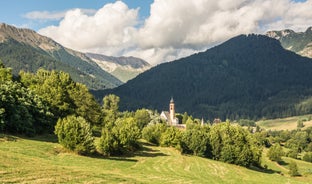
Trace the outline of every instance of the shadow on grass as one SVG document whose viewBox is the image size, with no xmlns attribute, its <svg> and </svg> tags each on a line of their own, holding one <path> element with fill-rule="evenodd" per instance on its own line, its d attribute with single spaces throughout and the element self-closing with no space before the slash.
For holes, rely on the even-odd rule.
<svg viewBox="0 0 312 184">
<path fill-rule="evenodd" d="M 139 150 L 133 153 L 133 156 L 148 157 L 154 157 L 165 156 L 169 156 L 165 154 L 161 152 L 160 151 L 160 150 L 153 149 L 149 147 L 144 146 L 144 144 L 145 144 L 147 143 L 143 143 L 143 147 Z"/>
<path fill-rule="evenodd" d="M 42 135 L 37 135 L 33 137 L 23 137 L 23 138 L 31 140 L 39 141 L 43 142 L 58 143 L 58 139 L 56 135 L 54 134 L 46 134 Z"/>
<path fill-rule="evenodd" d="M 0 142 L 5 141 L 15 141 L 13 142 L 17 141 L 18 137 L 13 136 L 4 134 L 0 134 Z"/>
<path fill-rule="evenodd" d="M 278 171 L 266 168 L 260 167 L 250 166 L 252 167 L 249 167 L 247 168 L 258 172 L 269 174 L 282 174 L 282 172 L 280 171 Z"/>
</svg>

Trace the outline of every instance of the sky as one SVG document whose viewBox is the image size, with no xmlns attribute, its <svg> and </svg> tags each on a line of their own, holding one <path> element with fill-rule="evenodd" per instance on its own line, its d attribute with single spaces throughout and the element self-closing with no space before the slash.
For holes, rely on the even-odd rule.
<svg viewBox="0 0 312 184">
<path fill-rule="evenodd" d="M 141 58 L 154 65 L 187 56 L 205 50 L 237 35 L 254 33 L 263 34 L 267 31 L 272 30 L 292 29 L 298 32 L 303 31 L 312 26 L 312 0 L 195 0 L 93 0 L 1 0 L 0 5 L 0 21 L 17 27 L 32 29 L 43 35 L 48 36 L 66 47 L 83 52 L 90 52 L 114 56 L 133 56 Z"/>
</svg>

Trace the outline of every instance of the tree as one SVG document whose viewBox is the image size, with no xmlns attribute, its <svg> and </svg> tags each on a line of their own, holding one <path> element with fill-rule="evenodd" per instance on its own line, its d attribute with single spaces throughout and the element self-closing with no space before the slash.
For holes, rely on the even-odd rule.
<svg viewBox="0 0 312 184">
<path fill-rule="evenodd" d="M 268 151 L 267 156 L 268 156 L 270 160 L 278 162 L 282 161 L 282 158 L 280 157 L 284 156 L 284 153 L 282 147 L 277 143 L 278 144 L 274 144 L 273 147 L 272 145 Z"/>
<path fill-rule="evenodd" d="M 297 128 L 299 128 L 299 129 L 304 127 L 303 121 L 302 120 L 298 120 L 297 123 Z"/>
<path fill-rule="evenodd" d="M 140 109 L 136 111 L 134 117 L 137 122 L 137 124 L 140 130 L 142 130 L 151 120 L 149 112 L 145 109 Z"/>
<path fill-rule="evenodd" d="M 101 111 L 100 105 L 98 104 L 94 98 L 85 85 L 79 83 L 75 83 L 74 87 L 70 90 L 67 92 L 69 92 L 69 96 L 72 100 L 75 107 L 74 108 L 75 114 L 84 118 L 93 125 L 98 124 L 100 119 Z"/>
<path fill-rule="evenodd" d="M 161 144 L 160 143 L 160 139 L 163 132 L 164 133 L 167 127 L 165 124 L 161 123 L 157 123 L 155 124 L 151 124 L 143 128 L 142 133 L 142 137 L 149 142 L 153 143 L 157 145 Z"/>
<path fill-rule="evenodd" d="M 187 128 L 185 132 L 183 132 L 182 141 L 181 145 L 182 153 L 191 153 L 195 155 L 205 157 L 203 156 L 209 157 L 211 154 L 211 148 L 209 140 L 209 127 L 202 127 L 198 124 L 193 123 L 191 124 L 187 124 Z"/>
<path fill-rule="evenodd" d="M 161 146 L 174 147 L 179 149 L 180 147 L 180 143 L 182 136 L 182 134 L 180 130 L 175 127 L 169 126 L 166 130 L 161 136 L 160 140 L 160 144 Z"/>
<path fill-rule="evenodd" d="M 140 136 L 140 131 L 136 124 L 135 119 L 130 117 L 131 118 L 120 118 L 111 126 L 107 126 L 103 127 L 102 134 L 100 140 L 98 144 L 98 148 L 99 152 L 107 156 L 112 155 L 120 155 L 129 152 L 135 151 L 139 146 L 138 140 Z"/>
<path fill-rule="evenodd" d="M 293 161 L 292 160 L 289 164 L 289 170 L 288 174 L 293 177 L 296 176 L 300 176 L 298 169 L 297 163 Z"/>
<path fill-rule="evenodd" d="M 108 95 L 103 98 L 102 115 L 102 122 L 104 126 L 112 126 L 117 119 L 118 119 L 119 113 L 119 103 L 120 99 L 118 96 L 111 94 L 109 95 Z"/>
<path fill-rule="evenodd" d="M 187 119 L 188 121 L 188 115 L 186 111 L 183 115 L 182 120 L 182 124 L 186 124 Z"/>
<path fill-rule="evenodd" d="M 312 162 L 312 152 L 308 152 L 304 154 L 303 159 L 304 161 L 308 162 Z"/>
<path fill-rule="evenodd" d="M 92 153 L 95 151 L 94 142 L 94 138 L 93 138 L 91 130 L 90 125 L 84 118 L 71 115 L 64 118 L 60 119 L 59 119 L 55 127 L 55 134 L 57 135 L 59 143 L 66 148 L 79 154 L 87 154 Z"/>
<path fill-rule="evenodd" d="M 225 123 L 214 124 L 211 128 L 209 135 L 210 144 L 212 149 L 211 154 L 212 152 L 212 158 L 216 160 L 220 160 L 225 162 L 243 166 L 256 165 L 260 165 L 260 161 L 262 149 L 261 144 L 252 136 L 248 130 L 244 129 L 240 126 L 236 126 L 232 125 L 229 122 Z"/>
</svg>

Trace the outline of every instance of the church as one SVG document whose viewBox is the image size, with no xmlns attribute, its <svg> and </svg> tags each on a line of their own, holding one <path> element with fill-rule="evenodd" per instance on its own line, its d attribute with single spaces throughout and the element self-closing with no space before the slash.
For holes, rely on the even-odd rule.
<svg viewBox="0 0 312 184">
<path fill-rule="evenodd" d="M 175 104 L 173 98 L 171 98 L 169 105 L 169 112 L 167 111 L 162 111 L 162 112 L 160 116 L 160 117 L 166 121 L 168 125 L 174 126 L 178 126 L 179 124 L 179 120 L 180 119 L 176 118 L 175 113 Z"/>
</svg>

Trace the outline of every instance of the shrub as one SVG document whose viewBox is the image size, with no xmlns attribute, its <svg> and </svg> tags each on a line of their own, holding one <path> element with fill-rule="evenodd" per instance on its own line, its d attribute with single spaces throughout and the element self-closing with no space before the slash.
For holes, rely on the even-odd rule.
<svg viewBox="0 0 312 184">
<path fill-rule="evenodd" d="M 149 142 L 153 143 L 157 145 L 159 145 L 160 141 L 161 134 L 166 131 L 166 125 L 162 123 L 155 123 L 157 124 L 152 124 L 147 126 L 143 128 L 142 133 L 142 137 Z"/>
<path fill-rule="evenodd" d="M 282 158 L 281 158 L 284 154 L 284 153 L 281 146 L 278 144 L 274 144 L 276 145 L 271 146 L 267 154 L 267 156 L 268 156 L 270 160 L 278 162 L 282 161 Z"/>
<path fill-rule="evenodd" d="M 55 127 L 55 133 L 58 137 L 58 140 L 61 145 L 70 150 L 78 153 L 79 154 L 84 154 L 93 153 L 95 149 L 94 144 L 94 139 L 93 137 L 89 122 L 88 124 L 85 119 L 81 117 L 72 116 L 68 116 L 62 119 L 59 119 Z"/>
<path fill-rule="evenodd" d="M 296 163 L 297 162 L 291 161 L 289 165 L 289 172 L 288 172 L 290 176 L 300 176 L 299 172 L 298 171 L 298 167 Z"/>
<path fill-rule="evenodd" d="M 303 155 L 303 160 L 307 162 L 312 162 L 312 152 L 308 152 L 306 153 L 305 153 L 304 157 Z"/>
<path fill-rule="evenodd" d="M 102 134 L 99 142 L 97 146 L 98 146 L 98 151 L 104 155 L 106 156 L 115 155 L 119 155 L 123 154 L 127 152 L 135 151 L 139 146 L 138 140 L 140 137 L 140 131 L 138 127 L 134 118 L 119 118 L 113 125 L 113 126 L 104 127 L 102 131 Z"/>
</svg>

